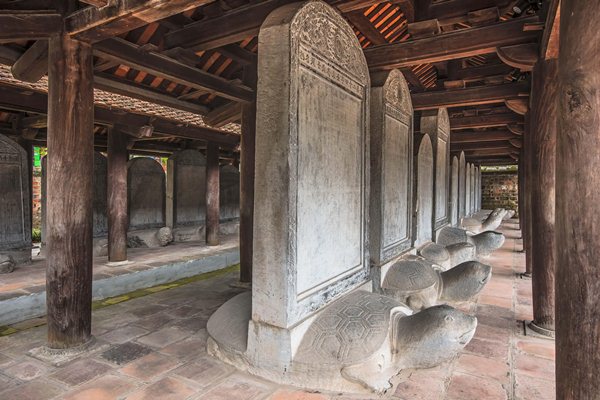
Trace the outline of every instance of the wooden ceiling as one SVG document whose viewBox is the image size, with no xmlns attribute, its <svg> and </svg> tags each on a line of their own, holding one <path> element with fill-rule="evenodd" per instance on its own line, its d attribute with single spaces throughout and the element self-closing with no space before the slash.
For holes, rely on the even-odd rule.
<svg viewBox="0 0 600 400">
<path fill-rule="evenodd" d="M 228 127 L 223 133 L 227 137 L 240 118 L 241 104 L 253 100 L 255 88 L 243 83 L 243 72 L 255 70 L 258 50 L 257 35 L 262 22 L 271 11 L 292 0 L 80 0 L 64 19 L 55 8 L 56 1 L 30 0 L 0 0 L 0 63 L 11 66 L 15 78 L 37 83 L 47 71 L 47 37 L 64 25 L 71 35 L 94 44 L 95 88 L 172 108 L 202 115 L 201 129 L 219 130 Z M 452 127 L 451 152 L 465 151 L 468 160 L 480 164 L 515 163 L 518 157 L 524 125 L 523 114 L 528 108 L 529 70 L 536 59 L 544 27 L 544 17 L 548 12 L 531 3 L 522 14 L 514 15 L 515 0 L 349 0 L 329 0 L 353 26 L 373 73 L 399 67 L 408 79 L 416 111 L 439 107 L 448 107 Z M 180 148 L 205 146 L 206 138 L 185 136 L 176 128 L 171 132 L 163 132 L 133 145 L 132 149 L 141 151 L 170 152 Z M 27 109 L 1 100 L 2 132 L 20 133 L 23 119 L 45 113 L 44 109 Z M 105 126 L 100 124 L 98 131 L 98 147 L 105 143 Z M 45 134 L 43 125 L 34 138 L 40 142 L 44 142 Z M 227 158 L 235 157 L 236 149 L 234 145 L 226 153 Z M 12 97 L 18 97 L 20 89 L 12 87 Z M 142 123 L 138 116 L 130 121 Z"/>
</svg>

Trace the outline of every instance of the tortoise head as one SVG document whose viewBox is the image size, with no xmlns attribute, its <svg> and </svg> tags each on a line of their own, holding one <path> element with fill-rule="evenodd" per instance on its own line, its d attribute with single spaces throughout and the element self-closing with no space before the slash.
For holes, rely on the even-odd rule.
<svg viewBox="0 0 600 400">
<path fill-rule="evenodd" d="M 471 237 L 476 246 L 478 255 L 488 255 L 492 252 L 498 249 L 503 245 L 505 241 L 505 237 L 502 233 L 494 231 L 486 231 L 475 235 Z"/>
<path fill-rule="evenodd" d="M 473 300 L 485 286 L 490 279 L 492 274 L 492 270 L 491 266 L 475 261 L 467 261 L 441 274 L 442 283 L 442 292 L 440 296 L 441 300 L 447 302 L 461 302 Z"/>
<path fill-rule="evenodd" d="M 456 356 L 466 345 L 474 335 L 477 324 L 476 318 L 446 305 L 441 305 L 426 309 L 413 315 L 396 320 L 394 335 L 394 351 L 404 368 L 430 368 Z"/>
</svg>

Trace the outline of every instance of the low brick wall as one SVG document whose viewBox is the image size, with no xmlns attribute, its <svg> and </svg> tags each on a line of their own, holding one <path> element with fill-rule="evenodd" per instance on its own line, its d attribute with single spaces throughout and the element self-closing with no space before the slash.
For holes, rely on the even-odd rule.
<svg viewBox="0 0 600 400">
<path fill-rule="evenodd" d="M 518 176 L 517 172 L 509 171 L 511 172 L 482 172 L 482 209 L 487 209 L 492 210 L 499 207 L 514 210 L 518 212 Z"/>
</svg>

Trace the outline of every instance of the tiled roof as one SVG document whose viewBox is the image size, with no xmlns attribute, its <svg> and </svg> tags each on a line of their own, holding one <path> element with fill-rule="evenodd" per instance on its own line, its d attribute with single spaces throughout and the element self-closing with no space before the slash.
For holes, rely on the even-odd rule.
<svg viewBox="0 0 600 400">
<path fill-rule="evenodd" d="M 155 104 L 150 102 L 136 99 L 130 97 L 112 93 L 97 89 L 94 89 L 94 104 L 108 108 L 121 110 L 136 114 L 158 117 L 191 126 L 204 127 L 210 128 L 201 115 L 164 106 Z M 7 84 L 40 92 L 47 93 L 48 89 L 47 76 L 35 83 L 25 82 L 18 80 L 13 77 L 9 66 L 4 65 L 0 65 L 0 83 Z M 230 123 L 218 129 L 231 133 L 240 134 L 240 124 Z"/>
</svg>

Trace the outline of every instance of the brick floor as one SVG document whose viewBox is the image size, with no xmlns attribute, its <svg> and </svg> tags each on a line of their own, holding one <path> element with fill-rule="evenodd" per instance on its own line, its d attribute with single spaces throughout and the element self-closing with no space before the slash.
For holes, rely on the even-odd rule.
<svg viewBox="0 0 600 400">
<path fill-rule="evenodd" d="M 258 399 L 287 400 L 365 400 L 366 396 L 314 393 L 276 385 L 243 373 L 208 356 L 206 352 L 206 321 L 218 306 L 241 290 L 230 286 L 236 279 L 235 274 L 228 274 L 135 299 L 94 311 L 93 328 L 97 338 L 109 344 L 109 348 L 73 361 L 61 367 L 49 365 L 28 356 L 27 351 L 43 343 L 47 327 L 39 326 L 0 338 L 0 399 L 132 399 L 251 400 Z M 522 320 L 531 318 L 531 281 L 519 278 L 519 273 L 524 271 L 524 255 L 516 224 L 510 220 L 501 227 L 507 238 L 505 246 L 483 261 L 493 266 L 493 277 L 477 303 L 460 307 L 478 316 L 478 327 L 474 339 L 457 358 L 436 368 L 415 372 L 397 386 L 391 398 L 398 400 L 513 400 L 554 399 L 554 341 L 525 335 Z"/>
</svg>

